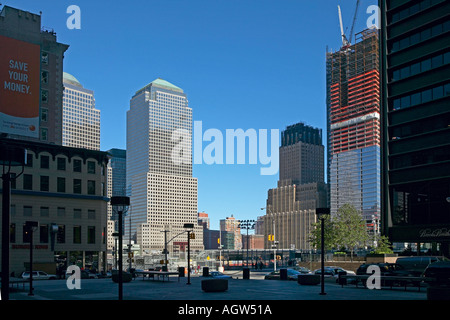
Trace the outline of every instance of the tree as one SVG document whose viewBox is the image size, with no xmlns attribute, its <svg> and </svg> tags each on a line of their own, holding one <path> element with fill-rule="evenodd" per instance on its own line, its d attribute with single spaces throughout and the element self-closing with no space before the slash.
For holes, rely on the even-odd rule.
<svg viewBox="0 0 450 320">
<path fill-rule="evenodd" d="M 353 259 L 353 253 L 356 248 L 364 246 L 369 239 L 365 222 L 362 217 L 361 213 L 353 206 L 349 204 L 345 204 L 338 209 L 336 214 L 333 219 L 335 243 L 336 246 L 342 246 L 351 251 L 351 259 Z"/>
<path fill-rule="evenodd" d="M 324 221 L 324 244 L 325 248 L 332 249 L 335 245 L 334 232 L 334 228 L 333 223 L 329 214 Z M 313 247 L 317 248 L 321 248 L 321 222 L 320 220 L 313 224 L 312 225 L 313 227 L 309 236 L 309 241 Z"/>
<path fill-rule="evenodd" d="M 387 236 L 380 236 L 377 242 L 377 247 L 370 253 L 377 254 L 389 254 L 393 253 L 392 246 Z"/>
</svg>

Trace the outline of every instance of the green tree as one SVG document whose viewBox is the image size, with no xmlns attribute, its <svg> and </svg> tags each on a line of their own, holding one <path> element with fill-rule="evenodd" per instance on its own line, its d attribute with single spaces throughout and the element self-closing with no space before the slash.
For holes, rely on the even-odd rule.
<svg viewBox="0 0 450 320">
<path fill-rule="evenodd" d="M 351 258 L 353 261 L 353 254 L 355 249 L 364 246 L 369 239 L 365 222 L 362 217 L 361 213 L 353 206 L 349 204 L 345 204 L 338 209 L 336 214 L 333 218 L 335 245 L 339 247 L 344 247 L 351 252 Z"/>
<path fill-rule="evenodd" d="M 325 218 L 324 223 L 324 245 L 326 250 L 334 248 L 335 239 L 334 238 L 334 228 L 332 220 L 330 215 Z M 312 224 L 313 227 L 310 233 L 309 237 L 309 241 L 312 247 L 319 249 L 321 248 L 321 232 L 322 228 L 320 219 L 316 223 Z"/>
<path fill-rule="evenodd" d="M 377 254 L 389 254 L 393 253 L 392 246 L 387 236 L 380 236 L 377 242 L 377 247 L 370 253 Z"/>
</svg>

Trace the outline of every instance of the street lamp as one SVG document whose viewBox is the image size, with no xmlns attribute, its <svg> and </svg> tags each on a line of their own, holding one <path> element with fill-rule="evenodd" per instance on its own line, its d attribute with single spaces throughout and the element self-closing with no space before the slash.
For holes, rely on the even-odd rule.
<svg viewBox="0 0 450 320">
<path fill-rule="evenodd" d="M 29 269 L 30 277 L 29 292 L 28 296 L 33 296 L 33 245 L 33 235 L 35 230 L 37 230 L 39 223 L 35 221 L 26 221 L 25 225 L 25 229 L 27 234 L 29 238 L 30 248 L 30 259 L 29 263 L 30 265 Z"/>
<path fill-rule="evenodd" d="M 240 223 L 239 228 L 246 229 L 247 231 L 247 246 L 246 244 L 247 250 L 247 261 L 246 263 L 248 268 L 248 264 L 249 252 L 248 254 L 249 248 L 249 240 L 248 233 L 249 229 L 254 229 L 255 227 L 255 220 L 241 220 Z"/>
<path fill-rule="evenodd" d="M 10 222 L 11 188 L 11 182 L 23 173 L 26 162 L 26 149 L 9 145 L 3 142 L 0 145 L 0 165 L 2 165 L 2 243 L 2 261 L 1 265 L 2 269 L 1 276 L 1 296 L 3 300 L 9 300 L 9 283 L 10 271 L 9 267 L 10 241 Z M 10 168 L 14 166 L 21 166 L 22 170 L 20 173 L 13 176 Z"/>
<path fill-rule="evenodd" d="M 194 228 L 194 224 L 192 223 L 185 223 L 183 227 L 186 229 L 189 229 L 187 230 L 188 238 L 188 255 L 187 259 L 188 267 L 188 280 L 187 284 L 189 285 L 191 284 L 190 279 L 191 268 L 190 267 L 190 241 L 192 229 Z"/>
<path fill-rule="evenodd" d="M 325 251 L 324 253 L 325 248 L 324 243 L 324 221 L 326 217 L 330 215 L 330 208 L 316 208 L 316 214 L 318 219 L 321 220 L 321 291 L 320 295 L 327 295 L 324 291 L 324 271 L 325 273 L 324 266 L 324 257 Z"/>
<path fill-rule="evenodd" d="M 118 231 L 119 245 L 118 252 L 119 258 L 118 256 L 119 262 L 118 272 L 119 294 L 119 300 L 123 299 L 123 258 L 123 246 L 122 242 L 123 238 L 123 215 L 127 210 L 130 204 L 130 198 L 125 196 L 113 196 L 110 200 L 111 205 L 113 209 L 117 211 L 118 215 Z"/>
</svg>

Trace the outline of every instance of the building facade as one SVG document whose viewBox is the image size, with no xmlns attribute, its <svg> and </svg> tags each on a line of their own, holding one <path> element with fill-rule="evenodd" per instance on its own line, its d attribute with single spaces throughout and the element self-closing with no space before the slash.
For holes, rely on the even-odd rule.
<svg viewBox="0 0 450 320">
<path fill-rule="evenodd" d="M 402 242 L 419 244 L 418 248 L 426 244 L 433 253 L 450 256 L 450 126 L 450 2 L 441 0 L 423 1 L 382 0 L 381 5 L 381 46 L 383 109 L 382 117 L 383 139 L 382 157 L 383 213 L 383 230 L 392 243 Z"/>
<path fill-rule="evenodd" d="M 72 147 L 89 149 L 94 150 L 100 150 L 100 110 L 95 108 L 94 91 L 84 88 L 81 83 L 73 76 L 65 72 L 63 74 L 63 82 L 64 86 L 63 97 L 63 145 Z"/>
<path fill-rule="evenodd" d="M 221 219 L 219 223 L 220 223 L 220 230 L 223 234 L 221 239 L 223 240 L 224 249 L 233 249 L 238 250 L 242 249 L 242 238 L 240 225 L 240 221 L 236 219 L 232 214 L 230 217 L 226 217 L 226 219 Z"/>
<path fill-rule="evenodd" d="M 311 249 L 309 242 L 309 236 L 312 226 L 316 221 L 315 210 L 319 207 L 327 207 L 327 186 L 324 181 L 324 146 L 322 142 L 322 130 L 301 123 L 286 127 L 282 134 L 281 144 L 279 153 L 280 161 L 280 174 L 277 188 L 269 189 L 266 205 L 266 214 L 263 218 L 264 236 L 264 247 L 270 250 L 275 244 L 278 249 Z"/>
<path fill-rule="evenodd" d="M 326 62 L 327 68 L 327 121 L 328 133 L 327 137 L 328 155 L 328 178 L 330 190 L 329 195 L 331 214 L 334 215 L 343 204 L 351 204 L 362 214 L 369 232 L 379 234 L 381 192 L 380 187 L 380 88 L 379 55 L 379 44 L 378 29 L 369 29 L 355 35 L 355 44 L 344 45 L 338 52 L 327 52 Z"/>
<path fill-rule="evenodd" d="M 191 242 L 191 249 L 196 250 L 203 250 L 202 227 L 197 224 L 197 179 L 192 177 L 192 109 L 188 107 L 188 99 L 182 89 L 162 79 L 158 78 L 143 88 L 137 91 L 130 101 L 130 109 L 127 113 L 127 190 L 130 195 L 131 206 L 129 211 L 131 221 L 129 226 L 144 254 L 153 250 L 163 250 L 165 243 L 163 230 L 170 230 L 169 239 L 183 233 L 185 223 L 193 224 L 195 237 Z M 187 241 L 185 236 L 181 235 L 168 244 L 169 251 L 177 250 L 174 246 L 184 248 Z"/>
<path fill-rule="evenodd" d="M 11 190 L 10 231 L 10 269 L 17 277 L 29 267 L 29 253 L 30 245 L 25 233 L 25 221 L 38 221 L 38 229 L 34 232 L 33 243 L 34 270 L 43 270 L 55 274 L 58 266 L 63 268 L 74 264 L 85 268 L 106 269 L 106 235 L 107 219 L 106 168 L 108 161 L 107 154 L 103 152 L 11 139 L 1 139 L 0 143 L 25 149 L 27 153 L 27 161 L 21 176 L 16 171 L 17 177 L 12 183 Z"/>
<path fill-rule="evenodd" d="M 26 104 L 28 110 L 36 110 L 36 114 L 22 116 L 17 122 L 8 117 L 6 121 L 2 120 L 1 132 L 8 133 L 8 137 L 18 139 L 62 145 L 63 125 L 63 104 L 62 100 L 63 82 L 63 65 L 64 53 L 70 46 L 57 42 L 56 34 L 53 30 L 41 28 L 41 16 L 4 5 L 0 14 L 0 44 L 3 57 L 7 59 L 6 63 L 12 60 L 25 60 L 22 54 L 27 54 L 26 60 L 29 70 L 22 79 L 23 81 L 12 81 L 7 74 L 2 74 L 2 85 L 7 82 L 10 90 L 1 93 L 3 97 L 12 94 L 21 96 L 10 96 L 9 100 L 2 100 L 0 107 L 0 119 L 4 119 L 8 105 L 12 101 L 20 101 L 15 110 Z M 25 128 L 21 122 L 28 117 L 36 118 L 36 123 Z M 28 95 L 12 88 L 13 85 L 24 90 L 28 90 Z M 37 97 L 30 102 L 26 97 L 32 94 Z M 21 129 L 21 132 L 10 131 L 12 127 Z"/>
</svg>

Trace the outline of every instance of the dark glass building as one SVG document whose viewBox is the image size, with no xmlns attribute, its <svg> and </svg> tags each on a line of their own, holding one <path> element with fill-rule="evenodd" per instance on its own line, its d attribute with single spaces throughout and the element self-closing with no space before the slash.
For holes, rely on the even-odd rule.
<svg viewBox="0 0 450 320">
<path fill-rule="evenodd" d="M 392 242 L 428 243 L 435 253 L 449 256 L 450 230 L 450 1 L 440 0 L 411 1 L 401 0 L 381 0 L 380 4 L 381 12 L 381 43 L 382 99 L 382 195 L 383 229 Z"/>
</svg>

